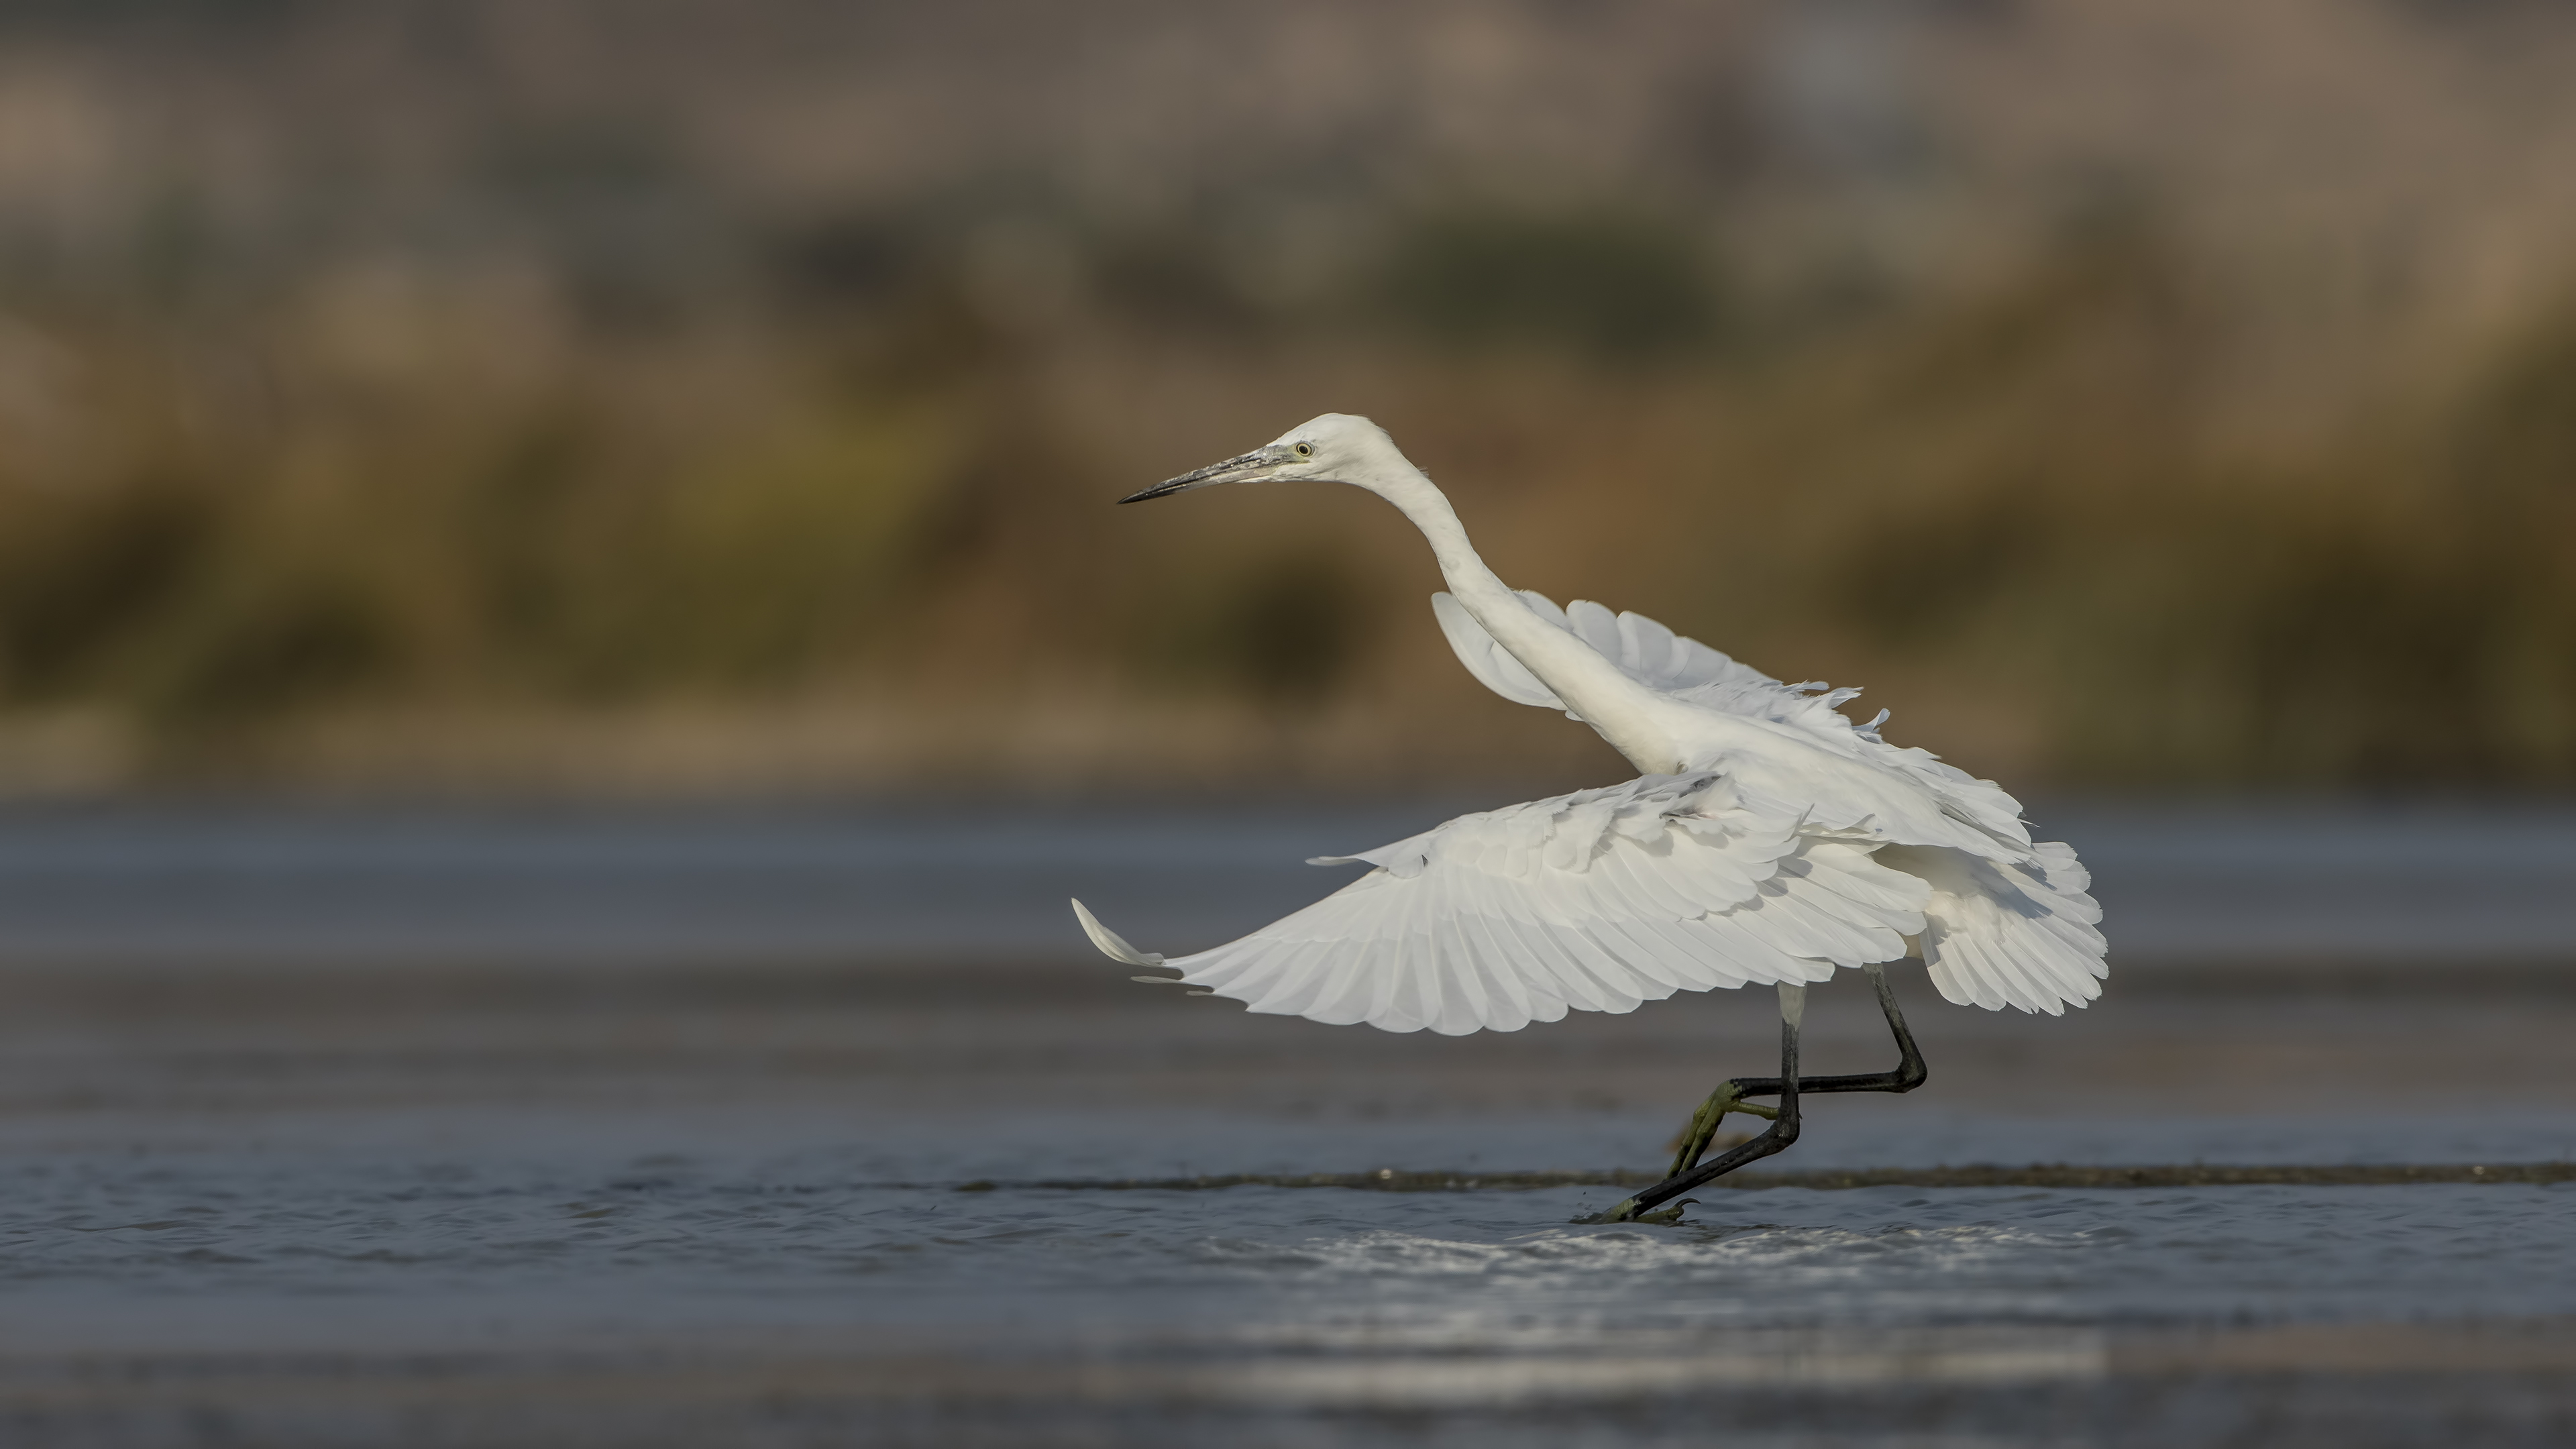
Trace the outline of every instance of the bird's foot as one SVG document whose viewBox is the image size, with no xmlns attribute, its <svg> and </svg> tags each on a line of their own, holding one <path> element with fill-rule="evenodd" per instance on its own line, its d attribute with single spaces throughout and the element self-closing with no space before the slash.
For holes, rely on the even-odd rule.
<svg viewBox="0 0 2576 1449">
<path fill-rule="evenodd" d="M 1577 1219 L 1578 1224 L 1605 1224 L 1630 1222 L 1661 1225 L 1680 1225 L 1684 1208 L 1696 1203 L 1697 1199 L 1686 1199 L 1669 1206 L 1648 1211 L 1639 1211 L 1636 1199 L 1631 1198 L 1602 1213 Z"/>
<path fill-rule="evenodd" d="M 1667 1179 L 1678 1176 L 1696 1166 L 1709 1149 L 1727 1113 L 1741 1113 L 1776 1120 L 1777 1109 L 1743 1101 L 1741 1082 L 1730 1079 L 1718 1087 L 1695 1112 L 1693 1118 L 1677 1140 L 1675 1157 L 1666 1175 Z"/>
</svg>

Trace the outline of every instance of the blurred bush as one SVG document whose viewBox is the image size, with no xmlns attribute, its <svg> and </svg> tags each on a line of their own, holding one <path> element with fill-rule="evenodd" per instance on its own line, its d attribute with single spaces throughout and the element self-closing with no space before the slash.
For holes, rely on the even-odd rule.
<svg viewBox="0 0 2576 1449">
<path fill-rule="evenodd" d="M 16 7 L 0 17 L 0 702 L 18 717 L 73 713 L 133 732 L 141 772 L 297 771 L 317 727 L 396 742 L 559 713 L 604 736 L 656 710 L 714 709 L 747 760 L 770 748 L 758 720 L 818 712 L 877 742 L 823 770 L 862 784 L 936 778 L 1440 779 L 1534 757 L 1598 773 L 1582 735 L 1489 703 L 1448 662 L 1420 600 L 1436 583 L 1416 540 L 1366 500 L 1328 490 L 1235 490 L 1129 511 L 1106 501 L 1331 408 L 1375 414 L 1451 489 L 1489 557 L 1518 583 L 1645 610 L 1779 674 L 1877 682 L 1901 738 L 2026 778 L 2119 783 L 2569 782 L 2576 756 L 2576 277 L 2540 242 L 2473 307 L 2413 170 L 2366 171 L 2311 251 L 2278 252 L 2274 213 L 2191 170 L 2249 123 L 2225 107 L 2120 134 L 2132 163 L 2018 172 L 2059 71 L 2115 91 L 2128 72 L 2088 46 L 2133 24 L 2233 36 L 2220 9 L 2007 19 L 1888 7 L 1872 50 L 1798 9 L 1690 10 L 1639 0 L 1598 33 L 1507 6 L 1474 36 L 1329 6 L 1270 35 L 1297 56 L 1413 24 L 1431 61 L 1340 91 L 1267 87 L 1255 112 L 1212 83 L 1179 10 L 1171 53 L 1097 50 L 1039 6 L 984 5 L 1003 32 L 761 3 L 746 17 L 680 7 L 630 26 L 551 0 L 533 5 Z M 2576 26 L 2390 13 L 2334 32 L 2401 117 L 2437 63 L 2501 85 L 2525 53 L 2576 56 Z M 2210 85 L 2289 131 L 2298 107 L 2250 40 Z M 1563 66 L 1604 118 L 1444 66 L 1440 44 L 1502 69 Z M 2576 108 L 2524 109 L 2517 136 L 2576 138 Z M 2504 210 L 2474 236 L 2555 236 L 2541 210 Z M 2398 218 L 2383 251 L 2340 251 L 2372 208 Z"/>
<path fill-rule="evenodd" d="M 1549 215 L 1488 207 L 1457 209 L 1403 226 L 1390 243 L 1371 311 L 1452 348 L 1476 351 L 1517 344 L 1576 348 L 1599 360 L 1612 362 L 1685 350 L 1712 341 L 1721 316 L 1711 259 L 1685 228 L 1651 218 L 1587 209 Z"/>
</svg>

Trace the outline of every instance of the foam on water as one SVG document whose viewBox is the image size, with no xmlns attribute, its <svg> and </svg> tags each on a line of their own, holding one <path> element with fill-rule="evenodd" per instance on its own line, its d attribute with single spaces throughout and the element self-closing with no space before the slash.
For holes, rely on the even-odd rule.
<svg viewBox="0 0 2576 1449">
<path fill-rule="evenodd" d="M 913 1331 L 1027 1351 L 1078 1338 L 1093 1349 L 1171 1340 L 1330 1346 L 1367 1342 L 1516 1349 L 1596 1340 L 1599 1334 L 2024 1322 L 2136 1325 L 2470 1315 L 2576 1316 L 2576 1254 L 2566 1189 L 2522 1186 L 2278 1187 L 2095 1191 L 1862 1189 L 1706 1193 L 1684 1227 L 1580 1226 L 1569 1220 L 1605 1205 L 1606 1189 L 1394 1194 L 1246 1187 L 1214 1192 L 959 1191 L 855 1180 L 819 1149 L 749 1165 L 655 1158 L 589 1171 L 509 1158 L 407 1161 L 378 1154 L 19 1156 L 4 1186 L 13 1208 L 0 1239 L 0 1283 L 21 1308 L 82 1302 L 103 1327 L 116 1304 L 176 1300 L 225 1305 L 228 1342 L 296 1346 L 341 1330 L 380 1334 L 398 1319 L 419 1344 L 470 1346 L 489 1325 L 571 1332 L 611 1302 L 634 1330 L 683 1331 L 691 1322 Z"/>
</svg>

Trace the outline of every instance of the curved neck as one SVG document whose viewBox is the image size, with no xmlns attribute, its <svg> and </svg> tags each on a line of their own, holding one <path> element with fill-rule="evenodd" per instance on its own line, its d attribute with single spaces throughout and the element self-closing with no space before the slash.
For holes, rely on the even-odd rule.
<svg viewBox="0 0 2576 1449">
<path fill-rule="evenodd" d="M 1395 505 L 1426 537 L 1452 594 L 1501 646 L 1643 773 L 1674 774 L 1684 768 L 1676 743 L 1658 721 L 1664 701 L 1572 633 L 1537 614 L 1475 552 L 1452 506 L 1425 474 L 1401 460 L 1359 484 Z"/>
</svg>

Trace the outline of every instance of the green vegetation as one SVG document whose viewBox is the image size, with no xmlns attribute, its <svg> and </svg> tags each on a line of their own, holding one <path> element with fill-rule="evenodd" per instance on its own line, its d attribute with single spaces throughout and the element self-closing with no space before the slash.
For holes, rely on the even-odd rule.
<svg viewBox="0 0 2576 1449">
<path fill-rule="evenodd" d="M 554 289 L 425 274 L 340 280 L 221 321 L 30 311 L 9 335 L 16 427 L 0 460 L 0 695 L 13 707 L 119 711 L 188 762 L 321 710 L 613 708 L 662 700 L 933 699 L 1009 712 L 1073 680 L 1150 699 L 1238 698 L 1269 712 L 1361 705 L 1389 723 L 1466 705 L 1415 612 L 1429 579 L 1402 530 L 1306 493 L 1124 513 L 1100 506 L 1123 489 L 1333 403 L 1376 408 L 1459 496 L 1499 564 L 1535 585 L 1651 610 L 1766 667 L 1884 684 L 1875 698 L 1969 736 L 1931 740 L 1979 764 L 1979 719 L 2018 718 L 2020 763 L 2099 782 L 2568 781 L 2576 758 L 2576 312 L 2513 339 L 2415 415 L 2352 415 L 2260 460 L 2224 446 L 2226 334 L 2175 253 L 2141 237 L 2078 239 L 1991 292 L 1880 314 L 1813 341 L 1714 361 L 1687 347 L 1715 317 L 1675 237 L 1515 219 L 1489 233 L 1464 214 L 1394 235 L 1346 281 L 1357 312 L 1410 276 L 1425 346 L 1254 302 L 1215 271 L 1112 246 L 1073 256 L 1076 294 L 1047 328 L 994 317 L 939 243 L 848 233 L 771 248 L 777 310 L 713 309 L 641 337 Z M 1178 376 L 1242 427 L 1152 415 Z"/>
<path fill-rule="evenodd" d="M 712 783 L 1428 782 L 1502 770 L 1577 786 L 1615 765 L 1581 730 L 1491 702 L 1450 661 L 1421 601 L 1437 581 L 1416 537 L 1350 489 L 1226 489 L 1137 510 L 1107 501 L 1333 408 L 1375 415 L 1453 494 L 1495 566 L 1527 587 L 1643 610 L 1777 674 L 1867 685 L 1903 739 L 2031 787 L 2576 785 L 2576 285 L 2556 180 L 2576 124 L 2566 17 L 2330 6 L 2293 25 L 2210 7 L 1730 9 L 1651 0 L 1575 25 L 1546 7 L 1197 6 L 1109 19 L 1068 7 L 550 6 L 274 0 L 39 0 L 0 9 L 16 50 L 0 83 L 0 786 L 217 778 L 657 782 L 675 755 Z M 706 764 L 804 752 L 769 774 Z"/>
<path fill-rule="evenodd" d="M 2206 443 L 2214 404 L 2192 388 L 2227 365 L 2214 320 L 2182 285 L 2172 257 L 2147 252 L 2110 267 L 2078 257 L 1930 332 L 1928 369 L 1893 368 L 1900 385 L 1865 412 L 1911 444 L 1881 484 L 1900 501 L 1852 529 L 1850 617 L 1890 650 L 1972 660 L 1975 670 L 2038 674 L 2060 770 L 2095 781 L 2466 782 L 2576 778 L 2576 550 L 2576 406 L 2576 349 L 2563 344 L 2576 312 L 2511 345 L 2441 408 L 2415 418 L 2350 415 L 2302 457 L 2231 459 Z M 1883 459 L 1867 430 L 1851 445 Z"/>
<path fill-rule="evenodd" d="M 1613 212 L 1532 212 L 1518 209 L 1460 208 L 1402 227 L 1383 265 L 1375 297 L 1380 313 L 1456 350 L 1515 345 L 1572 346 L 1604 362 L 1674 353 L 1710 343 L 1723 316 L 1710 258 L 1681 225 Z"/>
</svg>

